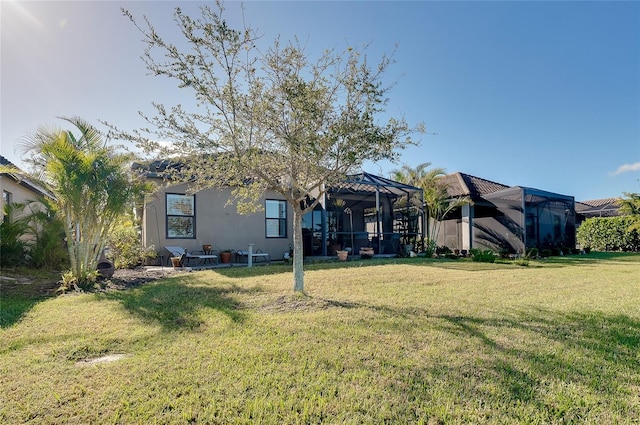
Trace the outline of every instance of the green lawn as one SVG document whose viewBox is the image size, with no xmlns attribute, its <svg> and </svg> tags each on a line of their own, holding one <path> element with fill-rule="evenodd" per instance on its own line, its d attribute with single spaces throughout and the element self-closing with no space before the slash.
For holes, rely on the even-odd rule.
<svg viewBox="0 0 640 425">
<path fill-rule="evenodd" d="M 377 423 L 602 424 L 638 423 L 640 419 L 640 254 L 593 254 L 531 262 L 529 266 L 418 259 L 377 260 L 309 265 L 305 274 L 308 297 L 293 296 L 290 267 L 274 266 L 189 273 L 126 291 L 39 298 L 25 305 L 24 296 L 3 290 L 0 335 L 0 423 L 69 424 L 108 423 L 122 424 L 175 423 L 229 424 L 238 423 L 302 424 L 315 423 L 373 424 Z M 93 364 L 86 361 L 110 354 L 124 354 L 118 361 Z"/>
</svg>

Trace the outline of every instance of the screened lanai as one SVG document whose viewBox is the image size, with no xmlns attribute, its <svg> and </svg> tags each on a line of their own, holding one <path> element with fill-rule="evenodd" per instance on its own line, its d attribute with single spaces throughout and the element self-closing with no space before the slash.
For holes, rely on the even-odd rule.
<svg viewBox="0 0 640 425">
<path fill-rule="evenodd" d="M 369 246 L 375 249 L 373 253 L 395 255 L 410 246 L 414 249 L 422 240 L 424 226 L 423 199 L 422 189 L 368 173 L 363 172 L 358 174 L 348 176 L 343 182 L 328 190 L 323 200 L 313 212 L 306 215 L 303 220 L 304 256 L 317 256 L 334 255 L 336 250 L 350 248 L 356 254 L 362 247 Z"/>
<path fill-rule="evenodd" d="M 525 187 L 516 186 L 487 195 L 484 198 L 493 203 L 498 213 L 489 218 L 476 218 L 475 223 L 477 240 L 483 240 L 487 246 L 496 246 L 509 249 L 515 252 L 521 252 L 525 249 L 535 247 L 540 249 L 562 247 L 575 247 L 575 225 L 576 215 L 573 197 Z"/>
</svg>

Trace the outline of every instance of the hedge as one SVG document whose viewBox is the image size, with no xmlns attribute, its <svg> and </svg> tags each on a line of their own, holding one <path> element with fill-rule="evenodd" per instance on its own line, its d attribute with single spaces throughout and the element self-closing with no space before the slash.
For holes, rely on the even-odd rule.
<svg viewBox="0 0 640 425">
<path fill-rule="evenodd" d="M 577 230 L 577 239 L 579 244 L 584 248 L 589 248 L 600 251 L 640 251 L 640 234 L 637 227 L 632 229 L 633 225 L 638 222 L 638 218 L 631 216 L 616 217 L 590 218 L 584 221 Z"/>
</svg>

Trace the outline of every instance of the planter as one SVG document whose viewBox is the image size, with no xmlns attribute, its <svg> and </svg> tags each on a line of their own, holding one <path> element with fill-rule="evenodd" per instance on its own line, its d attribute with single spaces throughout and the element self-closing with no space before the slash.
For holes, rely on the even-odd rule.
<svg viewBox="0 0 640 425">
<path fill-rule="evenodd" d="M 210 253 L 212 249 L 212 245 L 210 244 L 204 244 L 202 245 L 202 249 L 205 255 L 206 254 L 210 254 Z"/>
<path fill-rule="evenodd" d="M 369 259 L 373 258 L 374 254 L 374 252 L 373 248 L 369 247 L 364 247 L 360 249 L 359 253 L 362 259 Z"/>
<path fill-rule="evenodd" d="M 348 251 L 338 250 L 336 252 L 338 260 L 342 261 L 346 261 L 348 256 Z"/>
<path fill-rule="evenodd" d="M 172 257 L 170 258 L 173 268 L 181 268 L 182 266 L 182 264 L 181 257 Z"/>
<path fill-rule="evenodd" d="M 328 248 L 328 254 L 331 255 L 336 255 L 336 252 L 340 250 L 341 249 L 341 245 L 339 244 L 330 244 Z"/>
<path fill-rule="evenodd" d="M 111 278 L 115 272 L 115 268 L 113 264 L 109 261 L 103 261 L 97 264 L 97 270 L 100 275 L 105 278 Z"/>
<path fill-rule="evenodd" d="M 231 261 L 231 252 L 221 252 L 220 255 L 220 262 L 223 263 L 230 263 Z"/>
</svg>

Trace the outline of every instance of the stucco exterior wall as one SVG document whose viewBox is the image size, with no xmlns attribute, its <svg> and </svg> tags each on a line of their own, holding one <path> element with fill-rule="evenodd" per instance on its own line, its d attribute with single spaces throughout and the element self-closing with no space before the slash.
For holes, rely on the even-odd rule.
<svg viewBox="0 0 640 425">
<path fill-rule="evenodd" d="M 0 175 L 0 193 L 7 192 L 11 193 L 11 203 L 26 203 L 36 197 L 37 193 L 6 175 Z M 4 212 L 4 195 L 0 200 L 0 206 Z M 29 209 L 24 213 L 29 213 Z"/>
<path fill-rule="evenodd" d="M 285 200 L 282 196 L 274 192 L 269 192 L 260 201 L 263 210 L 249 215 L 238 215 L 235 205 L 225 206 L 231 195 L 231 188 L 222 188 L 208 189 L 195 193 L 195 238 L 167 238 L 166 223 L 166 193 L 183 194 L 187 193 L 187 184 L 182 184 L 163 188 L 155 193 L 151 201 L 146 204 L 142 217 L 143 229 L 143 244 L 147 247 L 153 245 L 161 255 L 166 254 L 164 247 L 169 246 L 180 246 L 191 251 L 201 250 L 203 244 L 211 244 L 215 251 L 227 249 L 238 250 L 247 250 L 249 244 L 254 244 L 254 251 L 259 249 L 270 254 L 271 258 L 275 260 L 283 258 L 293 240 L 293 211 L 287 203 L 287 238 L 267 238 L 264 205 L 266 199 Z"/>
</svg>

